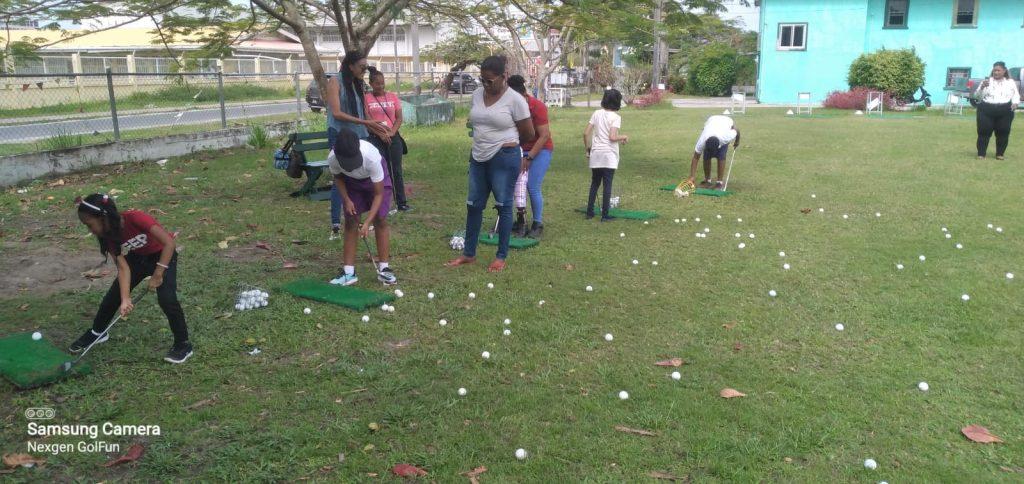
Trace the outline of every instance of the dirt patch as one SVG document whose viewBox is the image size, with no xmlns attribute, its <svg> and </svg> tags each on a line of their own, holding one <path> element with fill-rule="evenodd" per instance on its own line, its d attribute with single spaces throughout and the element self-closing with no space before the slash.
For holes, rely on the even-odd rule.
<svg viewBox="0 0 1024 484">
<path fill-rule="evenodd" d="M 97 253 L 68 252 L 53 246 L 30 247 L 26 244 L 14 243 L 7 243 L 2 246 L 0 261 L 0 298 L 12 298 L 30 294 L 34 296 L 45 296 L 64 291 L 86 289 L 109 286 L 116 274 L 116 269 L 112 263 L 101 266 L 102 256 Z M 86 278 L 81 274 L 98 268 L 96 275 L 108 270 L 107 275 L 94 279 Z"/>
</svg>

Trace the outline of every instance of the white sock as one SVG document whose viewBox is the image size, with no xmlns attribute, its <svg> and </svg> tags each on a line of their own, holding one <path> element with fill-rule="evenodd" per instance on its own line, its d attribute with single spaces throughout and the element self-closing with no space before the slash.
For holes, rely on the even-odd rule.
<svg viewBox="0 0 1024 484">
<path fill-rule="evenodd" d="M 98 333 L 94 330 L 91 330 L 92 334 L 95 336 L 100 336 L 104 333 Z"/>
<path fill-rule="evenodd" d="M 389 263 L 385 261 L 383 261 L 378 263 L 379 269 L 381 270 L 385 269 L 389 267 Z"/>
<path fill-rule="evenodd" d="M 355 267 L 351 265 L 344 265 L 343 268 L 345 274 L 348 275 L 354 275 L 355 269 Z"/>
</svg>

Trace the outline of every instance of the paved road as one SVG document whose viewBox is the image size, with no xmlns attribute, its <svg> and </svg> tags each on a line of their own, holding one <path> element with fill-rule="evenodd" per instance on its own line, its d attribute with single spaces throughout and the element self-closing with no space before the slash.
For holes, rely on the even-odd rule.
<svg viewBox="0 0 1024 484">
<path fill-rule="evenodd" d="M 0 143 L 20 143 L 34 141 L 51 137 L 63 132 L 72 135 L 83 134 L 106 133 L 114 131 L 110 116 L 106 117 L 6 126 L 0 126 Z M 217 107 L 175 112 L 123 115 L 118 117 L 119 128 L 122 132 L 138 129 L 216 123 L 220 121 L 220 109 Z M 226 106 L 226 118 L 232 120 L 287 114 L 295 114 L 297 110 L 295 101 L 247 106 Z M 304 102 L 302 106 L 303 111 L 308 110 Z"/>
</svg>

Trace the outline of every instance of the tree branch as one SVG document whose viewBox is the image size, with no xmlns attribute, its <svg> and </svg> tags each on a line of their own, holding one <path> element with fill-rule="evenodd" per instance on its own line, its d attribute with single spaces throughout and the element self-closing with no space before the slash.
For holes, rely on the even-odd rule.
<svg viewBox="0 0 1024 484">
<path fill-rule="evenodd" d="M 250 0 L 251 3 L 257 6 L 266 13 L 292 28 L 294 31 L 302 26 L 297 22 L 279 13 L 264 0 Z"/>
</svg>

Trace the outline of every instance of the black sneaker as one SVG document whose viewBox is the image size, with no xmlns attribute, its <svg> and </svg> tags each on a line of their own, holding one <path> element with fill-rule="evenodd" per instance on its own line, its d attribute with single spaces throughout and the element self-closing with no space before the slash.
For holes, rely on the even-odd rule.
<svg viewBox="0 0 1024 484">
<path fill-rule="evenodd" d="M 94 333 L 92 329 L 88 330 L 69 347 L 69 351 L 72 353 L 78 353 L 82 351 L 98 340 L 97 344 L 105 342 L 109 339 L 109 333 L 98 334 Z"/>
<path fill-rule="evenodd" d="M 521 213 L 519 213 L 511 229 L 513 234 L 518 234 L 524 231 L 526 223 L 524 215 Z"/>
<path fill-rule="evenodd" d="M 398 210 L 402 212 L 407 212 L 412 210 L 412 208 L 407 204 L 401 204 L 398 206 Z"/>
<path fill-rule="evenodd" d="M 331 241 L 343 238 L 341 234 L 341 229 L 340 225 L 333 225 L 329 239 Z"/>
<path fill-rule="evenodd" d="M 534 221 L 532 225 L 528 233 L 527 232 L 527 237 L 535 239 L 539 239 L 543 234 L 544 228 L 543 223 L 538 222 Z"/>
<path fill-rule="evenodd" d="M 180 364 L 184 362 L 193 355 L 193 345 L 187 341 L 180 343 L 175 343 L 164 358 L 165 361 L 174 364 Z"/>
<path fill-rule="evenodd" d="M 378 280 L 386 285 L 393 285 L 397 284 L 397 278 L 395 275 L 393 270 L 389 267 L 381 269 L 378 273 Z"/>
<path fill-rule="evenodd" d="M 612 221 L 616 219 L 616 217 L 608 215 L 602 215 L 601 219 L 601 222 L 607 222 Z"/>
</svg>

